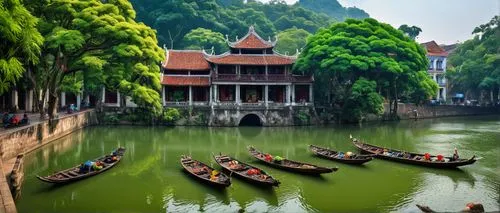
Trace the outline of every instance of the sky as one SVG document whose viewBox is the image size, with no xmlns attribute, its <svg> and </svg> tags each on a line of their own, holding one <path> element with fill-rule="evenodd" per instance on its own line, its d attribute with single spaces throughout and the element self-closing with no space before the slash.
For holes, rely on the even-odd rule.
<svg viewBox="0 0 500 213">
<path fill-rule="evenodd" d="M 344 7 L 351 7 L 355 6 L 364 10 L 372 17 L 382 22 L 388 23 L 396 28 L 403 24 L 414 25 L 419 27 L 423 30 L 417 38 L 417 42 L 425 42 L 434 40 L 439 44 L 450 44 L 458 42 L 462 42 L 473 37 L 471 33 L 475 27 L 487 22 L 496 15 L 500 15 L 500 0 L 338 0 Z M 298 0 L 285 0 L 290 4 L 294 3 Z"/>
</svg>

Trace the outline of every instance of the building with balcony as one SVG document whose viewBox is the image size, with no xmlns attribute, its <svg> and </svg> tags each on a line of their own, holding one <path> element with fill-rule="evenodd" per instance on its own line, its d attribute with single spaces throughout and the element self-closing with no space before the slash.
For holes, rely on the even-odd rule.
<svg viewBox="0 0 500 213">
<path fill-rule="evenodd" d="M 234 125 L 244 118 L 246 114 L 253 114 L 259 117 L 263 124 L 269 124 L 269 112 L 275 110 L 290 110 L 294 107 L 313 107 L 313 76 L 296 75 L 292 74 L 291 69 L 296 59 L 296 56 L 281 55 L 273 50 L 277 40 L 265 40 L 259 36 L 251 25 L 245 36 L 232 42 L 226 39 L 230 50 L 223 54 L 217 55 L 203 51 L 191 50 L 166 50 L 166 60 L 162 65 L 162 92 L 163 104 L 168 107 L 177 106 L 208 107 L 212 110 L 211 117 L 218 117 L 218 110 L 225 110 L 226 115 L 229 109 L 235 109 L 229 117 L 235 118 Z"/>
<path fill-rule="evenodd" d="M 429 60 L 429 64 L 428 73 L 432 78 L 438 85 L 439 89 L 435 97 L 437 101 L 438 100 L 442 100 L 446 101 L 447 87 L 447 81 L 445 77 L 446 69 L 446 62 L 448 54 L 445 50 L 438 45 L 435 41 L 432 41 L 421 44 L 426 48 L 427 52 L 427 56 Z"/>
</svg>

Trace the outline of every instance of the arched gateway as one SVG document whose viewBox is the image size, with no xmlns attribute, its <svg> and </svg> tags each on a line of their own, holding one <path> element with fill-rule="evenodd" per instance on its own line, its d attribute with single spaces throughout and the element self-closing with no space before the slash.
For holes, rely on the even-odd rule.
<svg viewBox="0 0 500 213">
<path fill-rule="evenodd" d="M 256 114 L 251 113 L 244 115 L 240 120 L 238 126 L 263 126 L 263 120 Z"/>
</svg>

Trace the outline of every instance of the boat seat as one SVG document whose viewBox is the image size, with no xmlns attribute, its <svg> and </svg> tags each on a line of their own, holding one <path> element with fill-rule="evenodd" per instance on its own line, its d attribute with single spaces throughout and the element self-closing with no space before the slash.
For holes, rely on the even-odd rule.
<svg viewBox="0 0 500 213">
<path fill-rule="evenodd" d="M 73 171 L 70 171 L 67 173 L 73 176 L 76 176 L 81 175 Z"/>
<path fill-rule="evenodd" d="M 218 159 L 222 162 L 227 162 L 233 160 L 231 158 L 227 157 L 222 157 Z"/>
<path fill-rule="evenodd" d="M 59 172 L 61 173 L 57 173 L 65 177 L 69 178 L 73 177 L 63 172 Z"/>
</svg>

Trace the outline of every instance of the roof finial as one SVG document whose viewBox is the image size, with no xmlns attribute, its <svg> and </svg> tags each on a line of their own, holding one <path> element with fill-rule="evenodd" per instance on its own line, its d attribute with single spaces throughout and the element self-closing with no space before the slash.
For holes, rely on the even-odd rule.
<svg viewBox="0 0 500 213">
<path fill-rule="evenodd" d="M 226 40 L 227 41 L 229 41 L 228 34 L 225 34 Z"/>
<path fill-rule="evenodd" d="M 272 37 L 268 36 L 268 42 L 271 42 L 271 38 Z"/>
<path fill-rule="evenodd" d="M 211 49 L 211 55 L 215 54 L 214 53 L 214 46 L 212 46 Z"/>
<path fill-rule="evenodd" d="M 239 39 L 237 34 L 236 37 L 236 41 L 240 40 Z"/>
<path fill-rule="evenodd" d="M 249 32 L 255 32 L 254 26 L 252 24 L 249 28 Z"/>
</svg>

